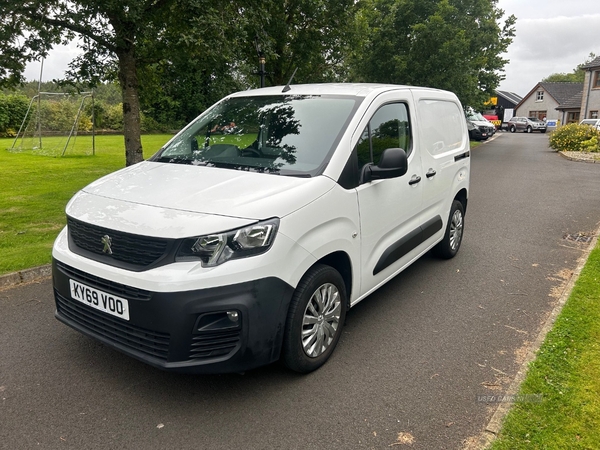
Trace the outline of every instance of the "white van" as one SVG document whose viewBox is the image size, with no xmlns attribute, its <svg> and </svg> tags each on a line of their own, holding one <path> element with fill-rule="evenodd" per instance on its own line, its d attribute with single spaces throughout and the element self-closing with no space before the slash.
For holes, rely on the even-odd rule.
<svg viewBox="0 0 600 450">
<path fill-rule="evenodd" d="M 470 152 L 464 112 L 455 94 L 427 88 L 363 84 L 324 84 L 266 88 L 232 94 L 210 108 L 173 138 L 149 160 L 108 175 L 80 190 L 66 206 L 67 224 L 53 247 L 53 279 L 58 319 L 73 328 L 135 358 L 162 369 L 200 373 L 239 372 L 280 360 L 297 372 L 314 371 L 328 359 L 339 340 L 347 311 L 431 249 L 446 259 L 455 256 L 461 244 L 469 188 Z"/>
</svg>

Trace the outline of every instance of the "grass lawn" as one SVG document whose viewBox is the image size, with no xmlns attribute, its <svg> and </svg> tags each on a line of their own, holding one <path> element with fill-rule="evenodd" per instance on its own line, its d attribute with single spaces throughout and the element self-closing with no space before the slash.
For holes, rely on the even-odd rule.
<svg viewBox="0 0 600 450">
<path fill-rule="evenodd" d="M 600 449 L 600 243 L 591 254 L 566 304 L 538 353 L 536 360 L 531 363 L 526 379 L 522 385 L 520 394 L 542 394 L 542 401 L 538 403 L 516 403 L 506 418 L 498 439 L 491 445 L 491 450 L 510 449 Z"/>
<path fill-rule="evenodd" d="M 124 167 L 125 163 L 123 135 L 96 136 L 96 156 L 73 156 L 57 157 L 45 156 L 31 152 L 15 153 L 7 151 L 13 144 L 13 139 L 0 139 L 0 255 L 0 274 L 7 273 L 48 263 L 51 259 L 51 249 L 53 241 L 66 222 L 64 210 L 68 201 L 77 191 L 97 178 Z M 151 156 L 172 136 L 168 135 L 146 135 L 142 137 L 145 158 Z M 83 145 L 86 138 L 81 137 L 78 141 Z M 50 147 L 52 138 L 46 138 Z"/>
</svg>

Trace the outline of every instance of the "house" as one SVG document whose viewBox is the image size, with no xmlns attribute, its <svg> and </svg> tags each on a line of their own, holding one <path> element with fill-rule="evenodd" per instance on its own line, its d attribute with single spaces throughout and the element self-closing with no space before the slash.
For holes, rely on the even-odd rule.
<svg viewBox="0 0 600 450">
<path fill-rule="evenodd" d="M 580 118 L 583 119 L 599 118 L 600 104 L 600 57 L 596 57 L 593 61 L 581 67 L 585 72 L 585 76 L 582 95 L 580 114 Z"/>
<path fill-rule="evenodd" d="M 540 82 L 516 105 L 514 116 L 535 117 L 541 119 L 546 119 L 548 122 L 559 121 L 563 123 L 579 122 L 581 106 L 581 101 L 584 88 L 583 83 L 563 82 Z"/>
</svg>

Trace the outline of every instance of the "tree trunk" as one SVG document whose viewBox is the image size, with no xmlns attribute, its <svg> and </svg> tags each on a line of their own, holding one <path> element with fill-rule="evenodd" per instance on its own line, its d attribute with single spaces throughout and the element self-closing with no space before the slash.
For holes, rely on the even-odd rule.
<svg viewBox="0 0 600 450">
<path fill-rule="evenodd" d="M 137 71 L 135 57 L 133 48 L 128 49 L 117 53 L 119 65 L 119 80 L 122 92 L 123 108 L 123 125 L 125 146 L 126 166 L 132 165 L 144 160 L 141 139 L 140 103 L 138 93 L 138 84 Z"/>
</svg>

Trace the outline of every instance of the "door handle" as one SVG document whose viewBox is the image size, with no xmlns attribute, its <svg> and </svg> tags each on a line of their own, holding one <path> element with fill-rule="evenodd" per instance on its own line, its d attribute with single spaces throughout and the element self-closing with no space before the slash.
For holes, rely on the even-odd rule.
<svg viewBox="0 0 600 450">
<path fill-rule="evenodd" d="M 431 178 L 436 175 L 436 171 L 432 169 L 429 169 L 427 173 L 426 172 L 426 177 L 429 178 Z"/>
<path fill-rule="evenodd" d="M 410 185 L 414 185 L 420 182 L 421 181 L 421 177 L 417 175 L 413 175 L 413 176 L 409 182 L 407 183 Z"/>
<path fill-rule="evenodd" d="M 470 156 L 470 152 L 468 151 L 462 154 L 455 156 L 454 161 L 456 162 L 462 159 L 469 158 Z"/>
</svg>

